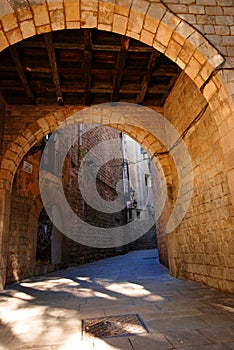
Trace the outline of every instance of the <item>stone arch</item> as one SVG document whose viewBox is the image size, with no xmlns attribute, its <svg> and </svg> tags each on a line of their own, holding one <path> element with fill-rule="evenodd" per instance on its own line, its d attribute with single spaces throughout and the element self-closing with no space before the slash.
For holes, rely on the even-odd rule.
<svg viewBox="0 0 234 350">
<path fill-rule="evenodd" d="M 180 66 L 185 73 L 196 85 L 208 103 L 214 120 L 219 130 L 220 143 L 222 147 L 226 172 L 233 203 L 234 201 L 233 164 L 230 160 L 233 155 L 233 118 L 234 108 L 232 100 L 220 73 L 217 68 L 224 62 L 223 58 L 215 48 L 196 29 L 173 14 L 160 3 L 153 3 L 146 1 L 119 0 L 114 3 L 107 1 L 97 1 L 89 2 L 80 0 L 48 1 L 43 0 L 39 2 L 17 1 L 12 5 L 6 0 L 4 0 L 0 15 L 2 26 L 0 33 L 0 50 L 31 36 L 56 30 L 82 28 L 95 28 L 129 36 L 153 47 L 163 53 Z M 24 136 L 20 136 L 10 145 L 3 158 L 1 166 L 1 178 L 0 189 L 3 202 L 0 212 L 2 225 L 1 231 L 7 230 L 9 218 L 9 201 L 13 177 L 20 160 L 30 147 L 46 133 L 61 125 L 64 112 L 67 116 L 72 114 L 72 108 L 66 108 L 60 113 L 58 112 L 52 122 L 48 117 L 37 121 L 35 125 L 37 132 L 35 133 L 33 128 L 25 130 Z M 6 261 L 2 258 L 2 268 L 1 272 L 4 281 Z"/>
<path fill-rule="evenodd" d="M 9 148 L 9 153 L 17 155 L 13 162 L 15 166 L 7 179 L 9 186 L 13 182 L 15 174 L 21 162 L 24 155 L 43 137 L 49 133 L 54 132 L 57 128 L 72 124 L 73 123 L 91 123 L 95 124 L 99 123 L 106 126 L 109 126 L 124 132 L 133 138 L 145 148 L 151 157 L 157 150 L 165 150 L 165 148 L 161 142 L 152 134 L 146 128 L 147 124 L 144 120 L 141 126 L 137 125 L 136 121 L 129 121 L 129 115 L 125 117 L 121 114 L 118 115 L 111 112 L 111 108 L 105 113 L 100 112 L 99 106 L 97 106 L 97 112 L 95 107 L 86 108 L 82 110 L 80 107 L 66 108 L 59 109 L 58 111 L 50 113 L 41 118 L 35 122 L 29 125 L 27 129 L 20 135 L 16 139 Z M 31 269 L 32 274 L 35 264 L 36 235 L 35 234 L 39 215 L 43 206 L 41 199 L 38 195 L 29 214 L 28 229 L 28 236 L 33 236 L 32 246 L 29 253 L 32 262 Z M 170 165 L 170 155 L 166 155 L 167 161 L 166 165 L 164 156 L 164 166 L 159 170 L 162 170 Z M 26 139 L 24 136 L 25 132 L 32 137 Z M 158 163 L 157 158 L 153 158 L 153 163 Z M 128 114 L 133 112 L 131 105 Z M 11 282 L 11 276 L 8 276 L 8 282 Z M 13 270 L 13 278 L 17 279 Z M 91 109 L 93 113 L 86 112 Z M 173 207 L 166 208 L 171 211 Z M 21 149 L 25 152 L 20 153 Z M 163 172 L 160 176 L 164 177 Z M 142 109 L 146 109 L 144 106 Z M 126 122 L 128 119 L 128 125 Z"/>
<path fill-rule="evenodd" d="M 116 128 L 127 133 L 127 134 L 135 139 L 142 144 L 142 146 L 146 148 L 148 152 L 152 154 L 158 149 L 157 138 L 151 136 L 147 133 L 153 131 L 149 129 L 154 125 L 155 120 L 151 120 L 152 125 L 143 119 L 137 123 L 132 108 L 130 108 L 129 113 L 124 118 L 123 114 L 109 113 L 109 111 L 105 114 L 100 114 L 100 106 L 89 107 L 93 110 L 93 113 L 87 113 L 87 109 L 80 110 L 80 108 L 62 108 L 55 112 L 46 115 L 30 125 L 26 131 L 28 135 L 31 135 L 30 139 L 26 139 L 20 135 L 18 137 L 9 149 L 9 153 L 16 149 L 23 149 L 25 153 L 41 138 L 49 132 L 53 132 L 58 126 L 69 125 L 75 122 L 100 123 L 107 126 L 108 125 Z M 16 157 L 12 160 L 16 167 L 12 169 L 11 178 L 8 179 L 10 185 L 14 177 L 14 173 L 19 165 L 21 158 L 15 153 L 14 153 Z M 176 273 L 176 269 L 172 270 L 172 272 Z M 132 116 L 132 120 L 128 117 Z M 141 109 L 138 106 L 137 109 Z M 148 126 L 149 130 L 146 130 Z"/>
<path fill-rule="evenodd" d="M 230 158 L 234 148 L 230 144 L 233 137 L 233 131 L 228 128 L 233 117 L 234 109 L 232 100 L 217 68 L 224 63 L 224 58 L 212 44 L 192 26 L 171 12 L 161 3 L 152 3 L 148 1 L 135 1 L 131 0 L 125 1 L 120 0 L 115 3 L 107 1 L 93 1 L 88 3 L 82 0 L 50 1 L 43 0 L 39 2 L 24 2 L 16 1 L 12 4 L 5 0 L 0 16 L 2 27 L 0 34 L 0 50 L 29 37 L 55 30 L 85 28 L 95 28 L 125 35 L 141 41 L 163 53 L 180 66 L 182 70 L 186 73 L 202 92 L 210 107 L 219 129 L 227 173 L 233 201 L 234 203 L 234 185 L 231 179 L 234 171 L 230 163 Z M 2 169 L 10 168 L 10 172 L 14 166 L 9 164 L 14 155 L 7 154 L 7 167 L 3 158 Z M 4 178 L 8 177 L 6 170 Z M 30 134 L 24 136 L 31 138 Z"/>
<path fill-rule="evenodd" d="M 84 123 L 102 124 L 106 126 L 110 126 L 124 132 L 141 144 L 147 151 L 150 156 L 153 156 L 156 151 L 165 151 L 166 149 L 162 142 L 158 139 L 154 133 L 160 132 L 160 125 L 154 125 L 155 121 L 153 119 L 155 112 L 149 108 L 136 106 L 135 108 L 130 104 L 122 104 L 123 108 L 120 113 L 116 113 L 115 108 L 107 104 L 106 110 L 99 106 L 82 109 L 74 107 L 72 108 L 62 108 L 55 112 L 50 113 L 28 126 L 27 130 L 23 130 L 31 137 L 27 139 L 21 133 L 9 148 L 9 152 L 18 156 L 12 162 L 15 166 L 7 179 L 9 186 L 12 182 L 16 171 L 24 154 L 38 141 L 47 134 L 54 131 L 59 127 L 81 122 Z M 153 163 L 158 164 L 163 160 L 163 167 L 159 166 L 160 175 L 163 180 L 163 185 L 166 192 L 166 186 L 171 187 L 170 170 L 174 165 L 171 159 L 171 155 L 166 154 L 158 162 L 157 158 L 153 158 Z M 175 198 L 167 198 L 166 207 L 164 211 L 165 226 L 174 206 Z M 145 111 L 144 118 L 137 120 L 137 112 L 141 117 L 141 110 Z M 20 158 L 18 151 L 24 150 Z M 167 265 L 167 257 L 163 262 Z M 173 190 L 176 194 L 177 189 Z M 147 116 L 147 110 L 149 115 Z M 165 182 L 165 176 L 167 181 Z"/>
<path fill-rule="evenodd" d="M 134 139 L 134 140 L 142 145 L 151 157 L 153 157 L 154 153 L 160 150 L 160 149 L 165 151 L 165 146 L 156 137 L 151 131 L 152 125 L 147 128 L 147 122 L 143 121 L 138 125 L 136 120 L 128 121 L 126 116 L 119 116 L 109 115 L 108 114 L 100 116 L 99 111 L 95 112 L 95 107 L 88 107 L 95 113 L 90 117 L 86 112 L 88 108 L 74 107 L 62 108 L 57 111 L 48 114 L 28 126 L 26 130 L 16 138 L 8 148 L 2 160 L 2 168 L 4 169 L 4 165 L 5 163 L 9 171 L 5 174 L 4 170 L 0 170 L 0 175 L 2 179 L 5 178 L 6 189 L 11 190 L 11 188 L 15 173 L 22 159 L 32 146 L 39 141 L 46 135 L 53 132 L 57 129 L 73 123 L 86 123 L 101 124 L 105 126 L 109 126 L 124 132 Z M 149 108 L 141 107 L 145 109 L 150 110 Z M 152 109 L 152 114 L 155 113 Z"/>
</svg>

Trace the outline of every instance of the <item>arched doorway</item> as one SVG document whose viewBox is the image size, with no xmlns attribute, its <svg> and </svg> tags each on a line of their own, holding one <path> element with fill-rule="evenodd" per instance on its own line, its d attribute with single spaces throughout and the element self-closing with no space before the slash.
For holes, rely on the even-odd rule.
<svg viewBox="0 0 234 350">
<path fill-rule="evenodd" d="M 58 229 L 54 226 L 49 217 L 44 207 L 42 208 L 38 221 L 37 230 L 36 260 L 36 263 L 34 273 L 35 275 L 39 275 L 45 273 L 56 270 L 56 269 L 60 268 L 62 261 L 62 236 Z M 53 210 L 53 215 L 56 215 L 56 209 Z"/>
<path fill-rule="evenodd" d="M 38 222 L 37 231 L 37 237 L 36 258 L 36 264 L 40 263 L 49 264 L 51 263 L 51 239 L 53 227 L 53 225 L 50 220 L 44 208 L 43 208 L 40 214 Z"/>
</svg>

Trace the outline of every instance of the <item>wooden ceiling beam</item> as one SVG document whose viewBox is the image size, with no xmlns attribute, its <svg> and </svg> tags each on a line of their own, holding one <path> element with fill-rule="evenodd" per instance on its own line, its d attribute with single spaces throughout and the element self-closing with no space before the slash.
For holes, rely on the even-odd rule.
<svg viewBox="0 0 234 350">
<path fill-rule="evenodd" d="M 110 45 L 101 44 L 97 45 L 93 45 L 93 50 L 104 51 L 119 51 L 119 46 L 115 45 Z M 150 47 L 138 46 L 132 46 L 128 48 L 129 53 L 130 52 L 137 52 L 144 53 L 153 52 L 154 50 L 154 49 Z M 129 40 L 130 42 L 130 38 L 128 38 Z"/>
<path fill-rule="evenodd" d="M 52 33 L 46 33 L 45 35 L 44 33 L 44 38 L 48 55 L 49 60 L 51 68 L 52 75 L 53 81 L 55 88 L 56 93 L 57 101 L 59 105 L 63 105 L 63 99 L 60 82 L 58 68 L 57 63 L 54 46 L 53 42 Z"/>
<path fill-rule="evenodd" d="M 112 88 L 104 87 L 93 87 L 95 88 L 91 88 L 91 93 L 100 93 L 104 94 L 107 93 L 109 94 L 113 94 L 113 90 Z M 82 93 L 85 91 L 81 88 L 71 87 L 63 87 L 62 90 L 62 92 L 69 93 Z M 142 90 L 138 89 L 132 89 L 122 88 L 124 89 L 120 89 L 119 92 L 125 94 L 136 94 L 140 92 Z"/>
<path fill-rule="evenodd" d="M 142 82 L 141 87 L 141 92 L 137 95 L 136 99 L 136 103 L 140 104 L 143 103 L 146 94 L 149 88 L 150 83 L 152 76 L 153 71 L 158 60 L 159 60 L 160 54 L 158 51 L 153 51 L 155 52 L 151 53 L 148 63 L 147 70 Z"/>
<path fill-rule="evenodd" d="M 11 85 L 7 85 L 1 84 L 1 90 L 8 91 L 24 92 L 25 91 L 23 87 L 21 86 Z"/>
<path fill-rule="evenodd" d="M 163 69 L 159 69 L 155 70 L 152 74 L 152 76 L 163 77 L 177 77 L 179 73 L 178 71 L 170 71 L 170 66 L 166 67 L 168 68 Z"/>
<path fill-rule="evenodd" d="M 80 43 L 62 42 L 54 42 L 54 48 L 56 49 L 69 50 L 78 50 L 83 51 L 84 49 L 84 44 Z M 95 51 L 119 51 L 119 45 L 101 44 L 94 44 L 93 42 L 92 46 L 92 50 Z M 28 40 L 25 42 L 23 41 L 17 44 L 19 47 L 26 48 L 45 48 L 45 44 L 42 42 L 32 40 Z M 136 45 L 129 47 L 128 51 L 131 52 L 150 53 L 154 51 L 155 50 L 151 47 L 145 46 L 139 46 Z"/>
<path fill-rule="evenodd" d="M 116 102 L 118 100 L 119 90 L 120 89 L 123 75 L 125 69 L 126 59 L 130 43 L 130 38 L 128 37 L 122 36 L 121 41 L 121 43 L 118 55 L 116 68 L 117 72 L 118 73 L 114 76 L 113 87 L 112 102 Z"/>
<path fill-rule="evenodd" d="M 14 46 L 10 46 L 9 49 L 9 51 L 16 67 L 19 77 L 23 86 L 25 92 L 31 103 L 35 103 L 35 98 L 30 86 L 26 75 L 23 68 L 18 51 L 17 50 Z"/>
<path fill-rule="evenodd" d="M 83 29 L 79 32 L 71 32 L 68 38 L 63 34 L 46 34 L 41 37 L 26 40 L 14 46 L 19 63 L 15 64 L 17 57 L 13 63 L 6 55 L 0 61 L 0 88 L 7 103 L 15 103 L 17 98 L 21 104 L 30 102 L 25 93 L 28 80 L 28 86 L 38 99 L 36 101 L 53 101 L 56 95 L 58 100 L 63 102 L 63 97 L 67 101 L 77 101 L 88 106 L 93 102 L 101 100 L 112 101 L 129 100 L 147 105 L 156 99 L 154 103 L 163 103 L 179 74 L 180 70 L 175 64 L 153 49 L 125 36 L 113 36 L 109 33 L 99 34 L 93 29 Z M 21 71 L 21 79 L 17 77 Z M 29 90 L 27 96 L 31 96 Z"/>
<path fill-rule="evenodd" d="M 3 72 L 17 72 L 17 70 L 15 66 L 10 67 L 12 66 L 2 66 L 1 64 L 0 69 L 0 71 Z"/>
<path fill-rule="evenodd" d="M 98 68 L 92 67 L 92 74 L 95 75 L 100 76 L 104 76 L 107 74 L 112 74 L 112 75 L 117 73 L 117 69 L 102 68 Z M 42 73 L 49 74 L 51 73 L 51 69 L 46 67 L 34 66 L 36 67 L 26 67 L 26 71 L 27 71 L 31 73 Z M 74 74 L 78 73 L 83 73 L 83 69 L 81 68 L 61 67 L 60 69 L 59 67 L 59 72 L 64 73 L 69 73 Z M 139 68 L 140 69 L 134 69 L 136 70 L 130 69 L 124 70 L 124 74 L 126 74 L 130 76 L 141 76 L 145 75 L 146 71 L 143 70 Z M 13 67 L 12 66 L 10 70 L 8 70 L 7 66 L 0 66 L 0 71 L 11 71 L 13 72 L 17 70 Z M 176 76 L 179 74 L 177 73 L 171 73 L 167 72 L 169 73 L 165 73 L 165 76 Z M 160 70 L 160 75 L 162 75 L 162 73 Z M 154 75 L 155 77 L 156 73 L 156 71 Z"/>
<path fill-rule="evenodd" d="M 84 105 L 88 107 L 91 103 L 91 94 L 92 74 L 92 30 L 90 29 L 84 29 L 84 61 L 83 65 L 84 83 Z"/>
</svg>

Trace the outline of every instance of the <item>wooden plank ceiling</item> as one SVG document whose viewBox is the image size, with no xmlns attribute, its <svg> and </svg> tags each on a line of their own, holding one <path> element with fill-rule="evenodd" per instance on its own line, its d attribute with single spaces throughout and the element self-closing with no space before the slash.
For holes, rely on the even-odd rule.
<svg viewBox="0 0 234 350">
<path fill-rule="evenodd" d="M 94 29 L 82 29 L 78 30 L 71 30 L 59 31 L 33 37 L 8 48 L 0 53 L 0 100 L 10 104 L 36 104 L 83 105 L 89 105 L 114 101 L 136 103 L 151 106 L 163 106 L 166 99 L 181 71 L 178 66 L 162 54 L 150 47 L 127 37 Z"/>
</svg>

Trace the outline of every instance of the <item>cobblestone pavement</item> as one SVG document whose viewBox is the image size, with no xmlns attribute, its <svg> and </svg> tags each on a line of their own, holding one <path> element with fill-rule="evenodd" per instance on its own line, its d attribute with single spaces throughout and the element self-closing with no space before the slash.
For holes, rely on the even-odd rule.
<svg viewBox="0 0 234 350">
<path fill-rule="evenodd" d="M 190 281 L 176 279 L 170 276 L 167 269 L 158 263 L 157 250 L 144 250 L 129 253 L 125 255 L 60 271 L 40 277 L 35 277 L 10 286 L 0 294 L 0 349 L 21 349 L 54 350 L 61 349 L 76 350 L 90 349 L 158 350 L 174 349 L 193 350 L 215 350 L 234 349 L 234 296 Z M 144 332 L 136 335 L 108 338 L 83 338 L 82 333 L 82 319 L 138 313 L 150 332 Z"/>
</svg>

